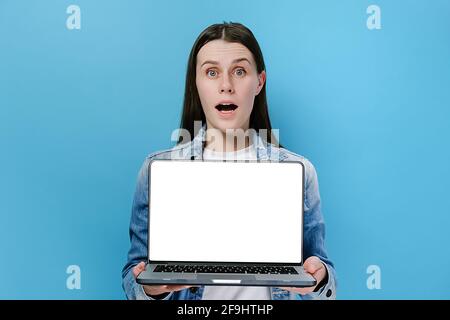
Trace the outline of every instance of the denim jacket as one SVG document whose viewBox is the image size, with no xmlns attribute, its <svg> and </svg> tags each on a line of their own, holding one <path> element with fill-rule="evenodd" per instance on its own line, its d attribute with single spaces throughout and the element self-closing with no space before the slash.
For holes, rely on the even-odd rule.
<svg viewBox="0 0 450 320">
<path fill-rule="evenodd" d="M 313 165 L 308 159 L 287 150 L 266 142 L 258 134 L 253 134 L 251 138 L 256 150 L 257 160 L 282 161 L 301 161 L 305 167 L 304 228 L 304 242 L 303 246 L 304 260 L 311 256 L 317 256 L 325 265 L 328 272 L 328 282 L 317 291 L 306 295 L 297 294 L 275 287 L 270 288 L 272 300 L 301 299 L 305 300 L 316 299 L 335 299 L 336 293 L 336 276 L 333 264 L 328 257 L 324 246 L 325 228 L 321 207 L 317 174 Z M 204 125 L 192 141 L 178 145 L 171 149 L 153 153 L 146 157 L 138 175 L 137 185 L 132 206 L 131 220 L 129 230 L 131 245 L 128 254 L 128 260 L 122 271 L 123 281 L 122 285 L 128 299 L 141 299 L 152 300 L 144 291 L 142 285 L 136 283 L 132 270 L 135 265 L 142 261 L 147 262 L 148 207 L 148 165 L 151 159 L 182 159 L 201 160 L 202 156 L 206 130 Z M 201 300 L 205 287 L 201 287 L 186 289 L 169 294 L 164 299 L 187 300 Z M 192 241 L 202 241 L 201 233 L 193 234 Z"/>
</svg>

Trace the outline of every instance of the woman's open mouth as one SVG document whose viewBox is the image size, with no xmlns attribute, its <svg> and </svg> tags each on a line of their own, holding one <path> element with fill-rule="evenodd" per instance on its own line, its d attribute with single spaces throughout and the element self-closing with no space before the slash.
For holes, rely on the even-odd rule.
<svg viewBox="0 0 450 320">
<path fill-rule="evenodd" d="M 237 105 L 233 104 L 218 104 L 215 108 L 219 113 L 222 116 L 220 117 L 228 118 L 232 116 L 235 112 L 235 111 L 238 107 Z"/>
</svg>

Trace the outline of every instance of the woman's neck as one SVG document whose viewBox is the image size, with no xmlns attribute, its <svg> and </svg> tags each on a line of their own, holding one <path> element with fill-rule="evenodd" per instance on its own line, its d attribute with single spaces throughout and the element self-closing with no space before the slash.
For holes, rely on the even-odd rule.
<svg viewBox="0 0 450 320">
<path fill-rule="evenodd" d="M 214 128 L 206 129 L 206 143 L 205 148 L 219 152 L 231 152 L 241 150 L 250 146 L 250 138 L 247 133 L 247 130 L 239 129 L 231 129 L 226 132 Z"/>
</svg>

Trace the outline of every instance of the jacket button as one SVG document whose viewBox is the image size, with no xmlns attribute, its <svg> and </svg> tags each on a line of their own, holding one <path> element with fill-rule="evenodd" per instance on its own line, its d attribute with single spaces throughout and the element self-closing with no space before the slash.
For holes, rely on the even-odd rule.
<svg viewBox="0 0 450 320">
<path fill-rule="evenodd" d="M 191 293 L 195 294 L 197 292 L 198 288 L 196 287 L 192 287 L 189 289 Z"/>
<path fill-rule="evenodd" d="M 332 294 L 332 290 L 330 289 L 328 289 L 326 293 L 326 297 L 330 297 Z"/>
</svg>

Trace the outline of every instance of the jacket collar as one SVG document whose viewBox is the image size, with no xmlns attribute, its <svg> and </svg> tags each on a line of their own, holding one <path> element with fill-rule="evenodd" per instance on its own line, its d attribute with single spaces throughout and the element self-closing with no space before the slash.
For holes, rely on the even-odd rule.
<svg viewBox="0 0 450 320">
<path fill-rule="evenodd" d="M 272 144 L 268 143 L 264 140 L 252 129 L 251 141 L 255 146 L 257 156 L 257 160 L 270 161 L 282 161 L 288 156 L 280 148 Z M 201 160 L 204 146 L 204 142 L 206 141 L 206 124 L 204 124 L 199 130 L 195 137 L 191 142 L 191 159 L 196 160 Z"/>
</svg>

